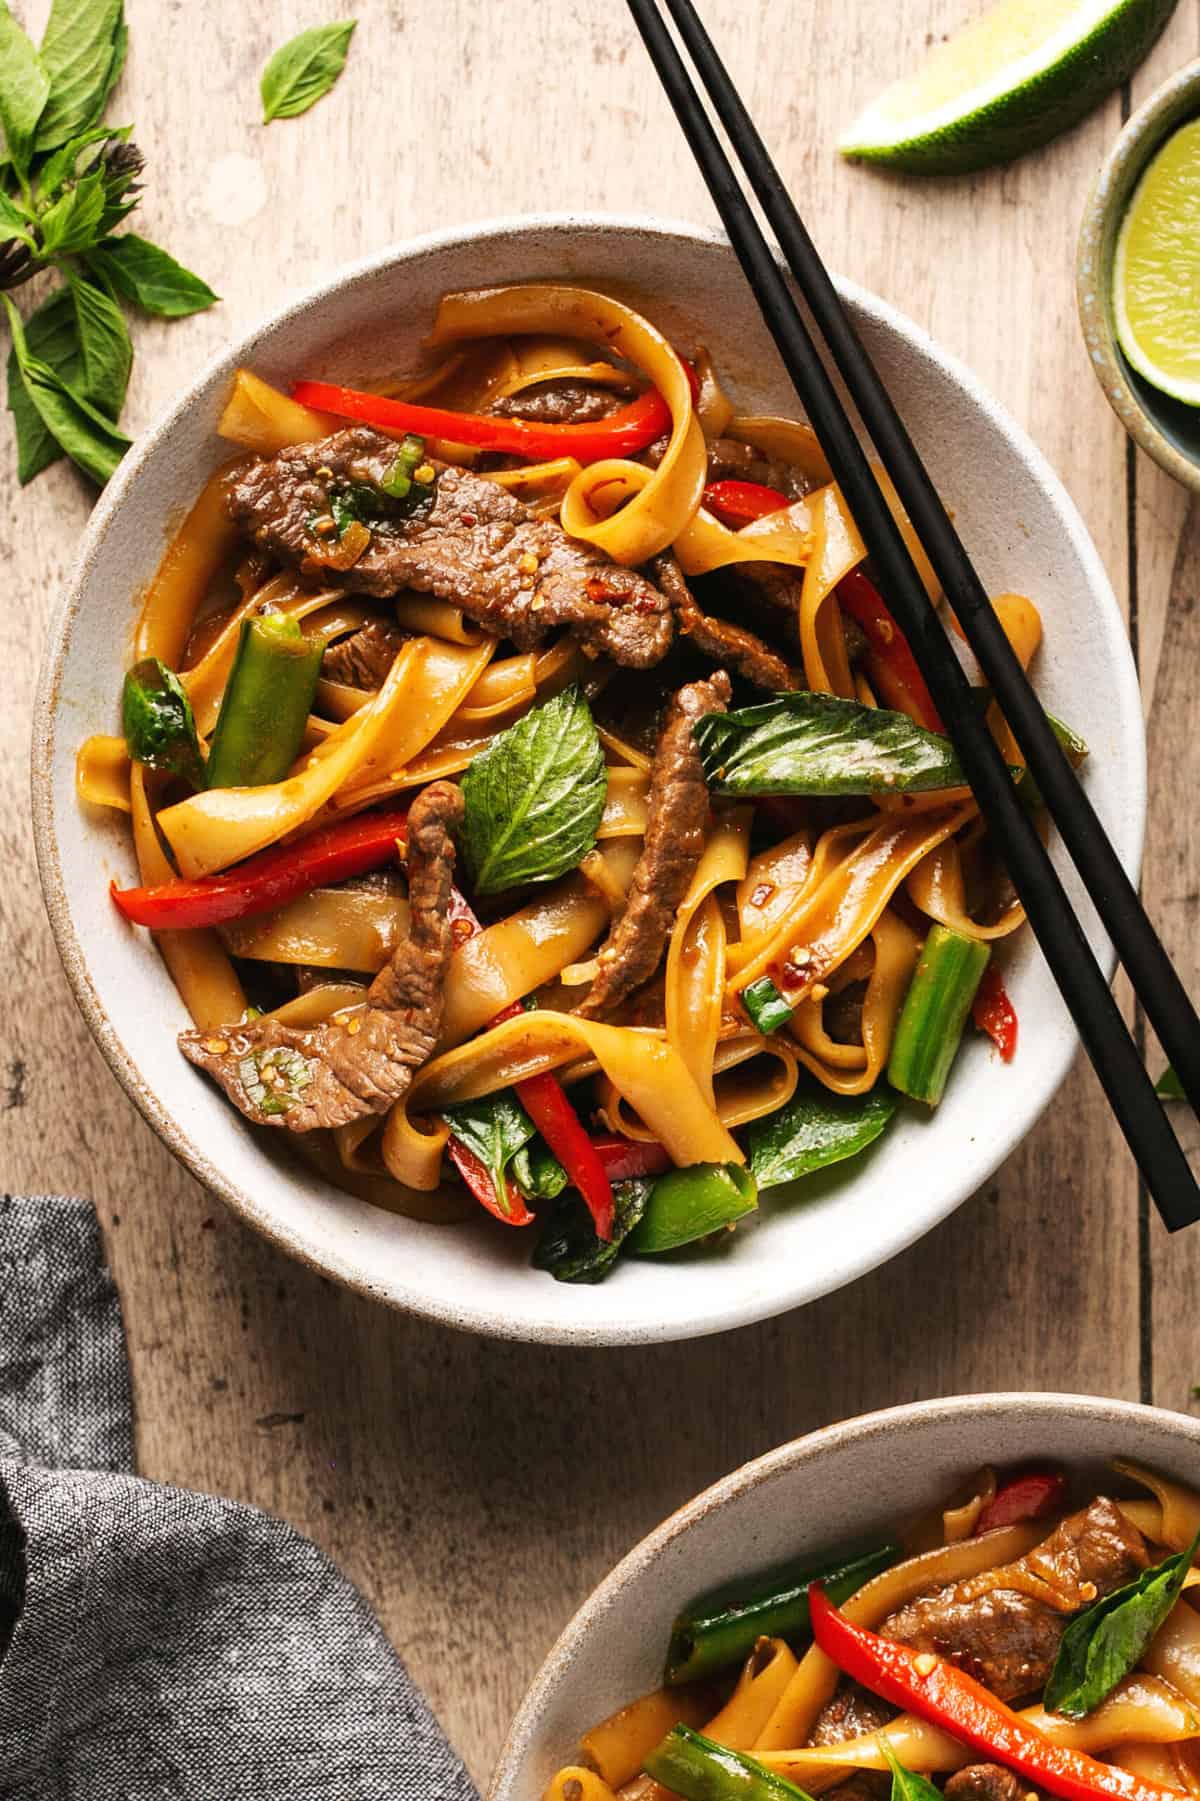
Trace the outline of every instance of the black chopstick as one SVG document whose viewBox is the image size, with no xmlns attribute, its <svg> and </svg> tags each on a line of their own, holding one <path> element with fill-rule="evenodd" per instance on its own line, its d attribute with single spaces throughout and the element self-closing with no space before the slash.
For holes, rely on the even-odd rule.
<svg viewBox="0 0 1200 1801">
<path fill-rule="evenodd" d="M 1200 1220 L 1200 1191 L 1055 869 L 1015 792 L 1007 766 L 975 706 L 970 688 L 812 338 L 654 0 L 629 0 L 630 9 L 772 335 L 883 582 L 888 601 L 913 649 L 991 832 L 1152 1198 L 1170 1231 Z M 819 323 L 856 404 L 1034 774 L 1034 778 L 1193 1105 L 1200 1111 L 1200 1021 L 1063 754 L 988 602 L 987 596 L 758 136 L 689 0 L 665 0 L 786 253 L 798 286 Z"/>
</svg>

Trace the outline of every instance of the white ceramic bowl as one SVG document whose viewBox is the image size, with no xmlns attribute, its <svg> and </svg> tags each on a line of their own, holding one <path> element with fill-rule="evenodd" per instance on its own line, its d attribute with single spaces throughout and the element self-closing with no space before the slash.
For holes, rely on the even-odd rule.
<svg viewBox="0 0 1200 1801">
<path fill-rule="evenodd" d="M 721 238 L 691 228 L 603 217 L 512 221 L 424 239 L 347 271 L 264 326 L 213 364 L 135 447 L 99 502 L 51 633 L 36 714 L 33 763 L 35 833 L 47 906 L 67 974 L 102 1051 L 134 1102 L 193 1172 L 278 1245 L 334 1278 L 392 1305 L 483 1333 L 553 1342 L 624 1343 L 698 1336 L 774 1315 L 845 1284 L 916 1240 L 978 1188 L 1029 1129 L 1064 1078 L 1076 1044 L 1071 1024 L 1033 944 L 1021 944 L 1010 983 L 1023 1028 L 1016 1062 L 1002 1069 L 974 1034 L 934 1121 L 902 1118 L 875 1152 L 788 1203 L 769 1195 L 761 1218 L 720 1257 L 627 1263 L 598 1288 L 563 1286 L 528 1268 L 528 1238 L 480 1223 L 456 1229 L 419 1224 L 371 1208 L 278 1157 L 271 1135 L 253 1130 L 174 1048 L 184 1009 L 147 936 L 128 928 L 104 899 L 109 878 L 135 879 L 125 820 L 80 809 L 72 786 L 75 748 L 88 732 L 114 730 L 137 595 L 156 567 L 168 532 L 223 452 L 213 430 L 234 368 L 243 362 L 283 385 L 298 374 L 359 381 L 412 363 L 442 291 L 517 279 L 559 277 L 601 285 L 646 304 L 682 345 L 708 344 L 735 393 L 755 410 L 794 410 L 796 404 L 730 250 Z M 1091 742 L 1090 792 L 1128 870 L 1138 874 L 1145 806 L 1144 731 L 1135 674 L 1120 614 L 1099 559 L 1069 498 L 1034 446 L 959 367 L 909 322 L 869 295 L 846 285 L 847 300 L 989 584 L 1036 596 L 1048 628 L 1037 675 L 1046 703 Z M 1093 916 L 1080 905 L 1094 942 L 1109 956 Z"/>
<path fill-rule="evenodd" d="M 829 1547 L 888 1535 L 980 1466 L 1043 1460 L 1065 1465 L 1080 1482 L 1101 1489 L 1118 1481 L 1104 1466 L 1113 1455 L 1141 1461 L 1194 1486 L 1200 1483 L 1200 1420 L 1127 1402 L 1055 1394 L 994 1394 L 910 1404 L 824 1428 L 751 1462 L 702 1493 L 637 1545 L 587 1599 L 551 1651 L 515 1716 L 486 1801 L 538 1801 L 555 1769 L 575 1760 L 581 1733 L 631 1699 L 658 1686 L 672 1620 L 686 1603 L 705 1591 L 788 1559 L 807 1557 Z"/>
</svg>

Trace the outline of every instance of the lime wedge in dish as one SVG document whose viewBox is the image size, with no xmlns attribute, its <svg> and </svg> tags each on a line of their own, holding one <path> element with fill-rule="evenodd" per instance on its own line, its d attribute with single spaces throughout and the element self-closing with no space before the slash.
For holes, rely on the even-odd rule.
<svg viewBox="0 0 1200 1801">
<path fill-rule="evenodd" d="M 838 140 L 841 154 L 919 173 L 962 173 L 1006 161 L 1042 144 L 1074 124 L 1126 79 L 1147 53 L 1173 13 L 1177 0 L 1001 0 L 931 53 L 915 74 L 891 85 Z"/>
<path fill-rule="evenodd" d="M 1200 119 L 1177 130 L 1151 161 L 1136 189 L 1120 229 L 1113 269 L 1113 316 L 1119 346 L 1132 367 L 1158 389 L 1189 405 L 1200 406 Z"/>
</svg>

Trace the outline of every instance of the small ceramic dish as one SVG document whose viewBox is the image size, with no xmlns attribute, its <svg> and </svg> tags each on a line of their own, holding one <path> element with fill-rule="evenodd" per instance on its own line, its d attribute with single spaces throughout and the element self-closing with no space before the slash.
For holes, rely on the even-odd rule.
<svg viewBox="0 0 1200 1801">
<path fill-rule="evenodd" d="M 1157 389 L 1132 368 L 1117 343 L 1111 296 L 1112 271 L 1121 224 L 1138 183 L 1153 157 L 1175 130 L 1200 114 L 1200 62 L 1193 62 L 1173 76 L 1126 124 L 1100 171 L 1084 210 L 1076 267 L 1078 307 L 1091 364 L 1107 399 L 1131 436 L 1165 471 L 1187 486 L 1200 492 L 1200 408 L 1188 406 Z"/>
<path fill-rule="evenodd" d="M 886 1538 L 904 1521 L 921 1515 L 964 1478 L 985 1465 L 1053 1462 L 1094 1492 L 1119 1481 L 1106 1466 L 1116 1456 L 1140 1462 L 1194 1486 L 1200 1476 L 1200 1420 L 1130 1403 L 1069 1395 L 1018 1393 L 949 1398 L 907 1405 L 833 1425 L 777 1449 L 724 1478 L 665 1521 L 626 1556 L 576 1613 L 535 1678 L 512 1724 L 486 1801 L 538 1801 L 557 1767 L 575 1762 L 581 1734 L 625 1703 L 659 1686 L 672 1620 L 697 1595 L 784 1561 L 814 1556 L 835 1545 Z"/>
<path fill-rule="evenodd" d="M 439 297 L 448 290 L 554 276 L 606 288 L 645 307 L 680 345 L 708 345 L 730 387 L 751 411 L 788 412 L 796 403 L 728 243 L 696 228 L 600 217 L 519 220 L 429 237 L 347 270 L 228 350 L 136 445 L 99 502 L 52 630 L 37 706 L 33 761 L 35 831 L 46 902 L 67 975 L 100 1047 L 134 1102 L 193 1173 L 275 1243 L 323 1273 L 383 1302 L 464 1329 L 543 1342 L 609 1344 L 702 1336 L 774 1315 L 840 1287 L 914 1242 L 980 1186 L 1028 1131 L 1064 1079 L 1077 1043 L 1066 1009 L 1028 933 L 1014 947 L 1005 976 L 1022 1024 L 1017 1060 L 1000 1067 L 982 1036 L 971 1034 L 936 1117 L 902 1116 L 875 1152 L 789 1196 L 779 1190 L 725 1253 L 628 1260 L 598 1287 L 559 1284 L 529 1266 L 529 1239 L 483 1218 L 450 1228 L 387 1213 L 331 1186 L 239 1116 L 175 1047 L 185 1010 L 148 936 L 127 926 L 107 900 L 108 882 L 137 880 L 126 818 L 80 807 L 73 778 L 77 746 L 88 733 L 114 731 L 138 595 L 157 567 L 167 536 L 224 455 L 214 428 L 239 363 L 284 386 L 300 374 L 361 383 L 416 363 Z M 909 322 L 868 294 L 844 284 L 848 304 L 992 589 L 1028 592 L 1043 610 L 1047 631 L 1036 669 L 1039 692 L 1090 743 L 1089 793 L 1127 869 L 1137 879 L 1146 809 L 1143 709 L 1123 623 L 1102 565 L 1070 500 L 1039 452 L 970 377 Z M 1070 892 L 1107 968 L 1112 956 L 1081 890 L 1061 858 Z"/>
</svg>

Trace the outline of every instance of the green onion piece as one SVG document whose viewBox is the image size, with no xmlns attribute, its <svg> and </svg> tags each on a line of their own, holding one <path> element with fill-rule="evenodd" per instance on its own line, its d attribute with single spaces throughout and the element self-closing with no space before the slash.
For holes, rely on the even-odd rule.
<svg viewBox="0 0 1200 1801">
<path fill-rule="evenodd" d="M 394 460 L 380 480 L 381 489 L 393 499 L 404 499 L 409 495 L 414 470 L 425 460 L 425 445 L 423 439 L 409 433 L 400 443 Z"/>
<path fill-rule="evenodd" d="M 676 1726 L 645 1760 L 643 1767 L 646 1773 L 685 1801 L 798 1801 L 809 1801 L 806 1792 L 748 1756 L 726 1748 L 683 1725 Z"/>
<path fill-rule="evenodd" d="M 689 1683 L 743 1663 L 760 1637 L 783 1637 L 798 1654 L 811 1642 L 808 1594 L 809 1583 L 820 1581 L 834 1604 L 839 1606 L 865 1583 L 895 1562 L 901 1554 L 899 1547 L 890 1543 L 860 1553 L 831 1555 L 782 1565 L 748 1582 L 734 1583 L 700 1597 L 674 1622 L 668 1647 L 664 1680 L 669 1687 Z"/>
<path fill-rule="evenodd" d="M 792 1016 L 794 1010 L 770 977 L 762 977 L 743 990 L 741 996 L 742 1003 L 752 1022 L 760 1033 L 767 1035 L 782 1027 Z"/>
<path fill-rule="evenodd" d="M 156 657 L 142 659 L 125 676 L 122 698 L 122 724 L 127 747 L 132 760 L 191 782 L 196 788 L 205 786 L 205 774 L 191 705 L 181 681 Z"/>
<path fill-rule="evenodd" d="M 701 1164 L 671 1171 L 655 1182 L 641 1220 L 627 1239 L 627 1249 L 638 1254 L 655 1254 L 685 1246 L 735 1222 L 757 1208 L 757 1183 L 745 1167 L 734 1165 Z"/>
<path fill-rule="evenodd" d="M 901 1092 L 932 1107 L 939 1103 L 977 990 L 990 957 L 990 945 L 966 938 L 941 925 L 934 925 L 926 940 L 897 1024 L 888 1070 L 888 1082 Z"/>
<path fill-rule="evenodd" d="M 323 647 L 320 639 L 307 639 L 293 616 L 268 613 L 243 622 L 237 654 L 224 695 L 209 754 L 206 777 L 210 787 L 258 786 L 282 780 L 298 755 L 319 676 Z"/>
</svg>

